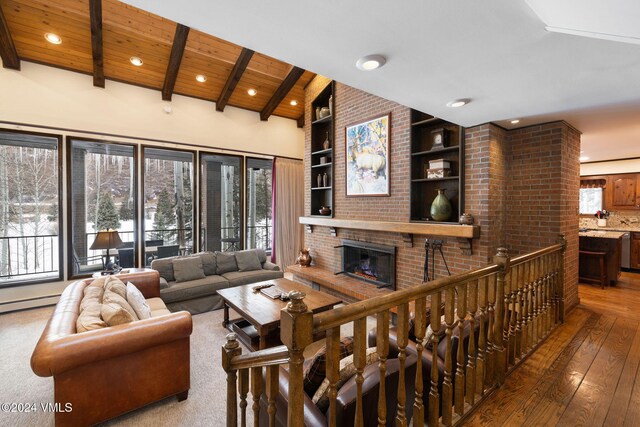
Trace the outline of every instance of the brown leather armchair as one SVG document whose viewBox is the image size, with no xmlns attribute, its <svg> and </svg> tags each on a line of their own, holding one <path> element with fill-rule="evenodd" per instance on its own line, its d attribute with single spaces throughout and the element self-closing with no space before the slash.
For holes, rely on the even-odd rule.
<svg viewBox="0 0 640 427">
<path fill-rule="evenodd" d="M 362 399 L 364 411 L 364 426 L 377 425 L 377 414 L 380 379 L 379 363 L 376 362 L 366 367 L 363 372 Z M 356 406 L 356 385 L 355 376 L 350 379 L 337 391 L 337 427 L 349 427 L 354 425 Z M 386 426 L 394 426 L 396 413 L 399 375 L 399 359 L 388 359 L 385 377 L 385 392 L 387 413 Z M 405 413 L 408 421 L 412 419 L 415 393 L 414 381 L 417 358 L 416 354 L 408 354 L 405 363 L 405 384 L 406 396 Z M 279 373 L 279 392 L 276 402 L 276 426 L 287 426 L 288 392 L 289 377 L 287 370 L 281 367 Z M 304 395 L 304 424 L 309 427 L 324 426 L 329 425 L 325 413 L 321 412 L 308 395 Z M 266 400 L 263 394 L 261 401 L 260 425 L 268 425 L 268 418 Z"/>
<path fill-rule="evenodd" d="M 32 371 L 40 376 L 54 376 L 54 400 L 64 408 L 66 404 L 71 404 L 71 412 L 55 412 L 56 426 L 71 425 L 90 425 L 109 419 L 158 400 L 174 395 L 180 400 L 187 399 L 190 383 L 190 337 L 192 330 L 192 320 L 189 312 L 179 312 L 111 327 L 76 334 L 76 323 L 85 288 L 91 279 L 74 282 L 65 289 L 33 353 L 31 360 Z M 159 297 L 159 276 L 157 272 L 128 274 L 118 277 L 125 282 L 129 281 L 136 285 L 147 299 Z"/>
</svg>

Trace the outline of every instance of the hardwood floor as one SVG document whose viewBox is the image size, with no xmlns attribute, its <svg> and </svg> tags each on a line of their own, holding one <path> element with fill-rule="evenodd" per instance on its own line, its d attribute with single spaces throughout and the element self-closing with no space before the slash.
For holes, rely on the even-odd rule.
<svg viewBox="0 0 640 427">
<path fill-rule="evenodd" d="M 601 289 L 595 285 L 579 285 L 580 305 L 568 314 L 563 325 L 557 328 L 541 347 L 510 375 L 503 386 L 485 401 L 462 425 L 471 426 L 639 426 L 640 420 L 640 274 L 623 273 L 617 286 Z"/>
</svg>

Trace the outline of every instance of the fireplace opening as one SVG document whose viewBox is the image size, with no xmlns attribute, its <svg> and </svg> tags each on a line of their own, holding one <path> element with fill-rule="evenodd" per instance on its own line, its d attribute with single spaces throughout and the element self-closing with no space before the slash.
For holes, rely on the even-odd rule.
<svg viewBox="0 0 640 427">
<path fill-rule="evenodd" d="M 335 274 L 345 274 L 365 281 L 373 284 L 380 288 L 387 287 L 395 290 L 395 247 L 345 239 L 341 241 L 340 247 L 342 252 L 342 266 L 341 271 Z"/>
</svg>

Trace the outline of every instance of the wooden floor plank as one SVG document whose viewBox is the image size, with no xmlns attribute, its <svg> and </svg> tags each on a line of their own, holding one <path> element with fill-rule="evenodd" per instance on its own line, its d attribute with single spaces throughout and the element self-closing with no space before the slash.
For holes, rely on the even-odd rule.
<svg viewBox="0 0 640 427">
<path fill-rule="evenodd" d="M 634 383 L 637 382 L 638 368 L 640 365 L 640 326 L 636 331 L 632 344 L 611 405 L 604 423 L 606 425 L 618 426 L 623 425 L 634 387 Z"/>
<path fill-rule="evenodd" d="M 605 343 L 598 354 L 568 406 L 558 422 L 557 426 L 602 425 L 606 417 L 631 346 L 632 340 L 638 327 L 638 322 L 618 318 L 606 339 Z"/>
<path fill-rule="evenodd" d="M 569 355 L 563 366 L 559 366 L 558 370 L 550 372 L 541 379 L 538 387 L 531 391 L 527 404 L 522 407 L 507 419 L 507 423 L 515 425 L 554 425 L 563 413 L 601 348 L 612 328 L 615 322 L 615 318 L 611 316 L 603 316 L 594 314 L 594 316 L 600 316 L 586 338 L 576 350 Z"/>
<path fill-rule="evenodd" d="M 540 372 L 548 369 L 566 346 L 571 345 L 571 341 L 576 340 L 581 342 L 586 336 L 587 332 L 580 332 L 593 315 L 593 313 L 577 307 L 567 317 L 565 324 L 559 326 L 549 338 L 525 361 L 509 376 L 500 390 L 488 398 L 486 402 L 465 420 L 464 425 L 483 426 L 489 426 L 502 425 L 506 419 L 527 397 L 527 391 L 534 387 L 540 376 Z"/>
</svg>

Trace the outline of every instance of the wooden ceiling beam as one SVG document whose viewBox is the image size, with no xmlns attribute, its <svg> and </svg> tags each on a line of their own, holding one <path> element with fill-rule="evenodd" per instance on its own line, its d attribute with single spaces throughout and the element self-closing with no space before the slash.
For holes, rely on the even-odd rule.
<svg viewBox="0 0 640 427">
<path fill-rule="evenodd" d="M 226 82 L 216 103 L 216 110 L 222 112 L 226 106 L 235 88 L 240 80 L 250 61 L 255 51 L 245 48 L 243 48 Z"/>
<path fill-rule="evenodd" d="M 267 121 L 273 112 L 287 95 L 302 75 L 305 70 L 294 65 L 292 68 L 261 112 L 260 117 L 262 121 Z"/>
<path fill-rule="evenodd" d="M 7 22 L 0 7 L 0 58 L 2 58 L 3 67 L 9 69 L 20 70 L 20 59 L 17 53 Z"/>
<path fill-rule="evenodd" d="M 102 16 L 102 0 L 90 0 L 89 5 L 92 49 L 93 69 L 93 86 L 104 88 L 105 87 L 104 64 L 103 45 Z"/>
<path fill-rule="evenodd" d="M 177 24 L 171 52 L 168 64 L 162 91 L 162 99 L 166 101 L 170 101 L 172 97 L 180 66 L 189 34 L 190 28 L 181 24 Z"/>
<path fill-rule="evenodd" d="M 304 126 L 305 121 L 305 117 L 304 112 L 297 120 L 297 127 L 299 128 L 303 128 Z"/>
</svg>

